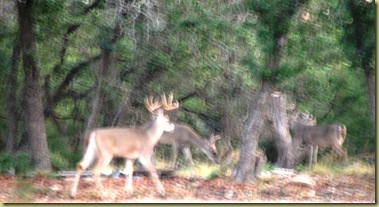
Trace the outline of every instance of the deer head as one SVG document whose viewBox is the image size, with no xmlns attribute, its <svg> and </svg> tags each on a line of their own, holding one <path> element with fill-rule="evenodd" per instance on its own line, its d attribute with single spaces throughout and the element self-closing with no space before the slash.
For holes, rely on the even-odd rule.
<svg viewBox="0 0 379 207">
<path fill-rule="evenodd" d="M 220 137 L 222 136 L 218 135 L 211 134 L 210 139 L 209 137 L 208 145 L 210 150 L 214 157 L 214 158 L 218 158 L 218 153 L 216 145 L 216 141 L 222 138 Z M 217 159 L 216 159 L 212 161 L 214 161 L 214 162 L 218 163 Z"/>
</svg>

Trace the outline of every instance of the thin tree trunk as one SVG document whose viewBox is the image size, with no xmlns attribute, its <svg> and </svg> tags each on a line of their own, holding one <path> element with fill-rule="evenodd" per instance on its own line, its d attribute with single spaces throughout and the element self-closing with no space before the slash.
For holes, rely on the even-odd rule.
<svg viewBox="0 0 379 207">
<path fill-rule="evenodd" d="M 32 7 L 34 4 L 32 0 L 26 0 L 22 1 L 17 1 L 17 5 L 19 18 L 19 26 L 21 38 L 21 45 L 23 58 L 24 80 L 24 95 L 25 107 L 24 105 L 28 137 L 31 145 L 32 163 L 36 169 L 45 170 L 51 170 L 51 164 L 49 159 L 49 155 L 44 119 L 42 99 L 42 93 L 40 83 L 40 76 L 35 59 L 36 50 L 35 45 L 34 22 L 33 9 Z"/>
<path fill-rule="evenodd" d="M 131 107 L 130 97 L 129 93 L 125 93 L 124 96 L 124 98 L 121 104 L 120 105 L 118 110 L 112 122 L 112 126 L 122 126 L 126 123 L 125 122 L 126 117 L 127 109 Z"/>
<path fill-rule="evenodd" d="M 225 97 L 225 103 L 221 105 L 219 110 L 220 110 L 222 114 L 221 116 L 221 120 L 223 131 L 223 133 L 221 141 L 222 145 L 222 149 L 221 158 L 222 158 L 221 163 L 225 166 L 229 166 L 232 164 L 233 160 L 233 154 L 234 156 L 233 148 L 231 144 L 231 139 L 233 128 L 232 129 L 232 124 L 230 123 L 231 115 L 229 111 L 230 107 L 229 101 L 227 97 Z"/>
<path fill-rule="evenodd" d="M 85 129 L 85 134 L 97 126 L 96 125 L 99 115 L 103 106 L 105 97 L 104 88 L 104 82 L 108 79 L 112 56 L 112 51 L 106 48 L 101 48 L 101 64 L 97 74 L 98 80 L 95 95 L 93 102 L 91 114 L 87 122 L 86 131 Z M 113 47 L 113 44 L 120 38 L 122 33 L 122 29 L 120 24 L 116 24 L 111 33 L 108 42 L 107 40 L 108 47 Z M 119 14 L 120 18 L 124 18 L 128 14 L 127 7 L 122 6 L 122 10 Z M 81 143 L 84 143 L 84 140 L 81 140 Z M 130 3 L 128 1 L 122 3 Z"/>
<path fill-rule="evenodd" d="M 102 49 L 101 56 L 101 64 L 97 74 L 97 85 L 94 100 L 93 98 L 92 109 L 89 119 L 88 118 L 86 129 L 84 134 L 86 134 L 91 130 L 96 127 L 96 123 L 97 123 L 104 100 L 105 96 L 103 89 L 103 86 L 105 79 L 107 76 L 110 64 L 111 52 L 108 50 Z M 82 140 L 81 143 L 84 143 L 84 140 Z"/>
<path fill-rule="evenodd" d="M 368 71 L 370 70 L 365 70 L 366 86 L 368 96 L 369 104 L 371 114 L 372 122 L 375 129 L 375 115 L 376 111 L 375 110 L 376 106 L 375 101 L 375 75 Z"/>
<path fill-rule="evenodd" d="M 13 152 L 15 144 L 17 128 L 17 120 L 16 105 L 17 83 L 16 75 L 17 73 L 20 53 L 21 51 L 21 47 L 19 35 L 17 35 L 17 37 L 15 41 L 11 58 L 10 63 L 8 75 L 8 89 L 7 98 L 8 128 L 6 147 L 7 152 Z"/>
</svg>

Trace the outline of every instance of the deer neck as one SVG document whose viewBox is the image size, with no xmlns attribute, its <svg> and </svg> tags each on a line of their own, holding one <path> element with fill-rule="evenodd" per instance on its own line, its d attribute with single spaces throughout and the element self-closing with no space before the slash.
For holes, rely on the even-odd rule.
<svg viewBox="0 0 379 207">
<path fill-rule="evenodd" d="M 209 151 L 209 148 L 207 142 L 203 140 L 200 136 L 193 132 L 189 135 L 192 136 L 192 139 L 189 139 L 192 144 L 193 145 L 199 147 L 203 152 L 208 151 Z"/>
<path fill-rule="evenodd" d="M 145 132 L 147 136 L 149 138 L 148 142 L 154 145 L 157 144 L 157 143 L 162 135 L 164 131 L 164 130 L 158 123 L 154 122 L 149 125 L 149 126 L 145 128 Z"/>
</svg>

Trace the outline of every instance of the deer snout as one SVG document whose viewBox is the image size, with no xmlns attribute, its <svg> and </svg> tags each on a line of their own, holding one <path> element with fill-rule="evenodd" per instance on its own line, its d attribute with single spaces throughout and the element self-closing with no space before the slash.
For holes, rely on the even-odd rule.
<svg viewBox="0 0 379 207">
<path fill-rule="evenodd" d="M 221 164 L 219 162 L 218 154 L 214 152 L 212 152 L 213 157 L 212 161 L 217 164 Z"/>
</svg>

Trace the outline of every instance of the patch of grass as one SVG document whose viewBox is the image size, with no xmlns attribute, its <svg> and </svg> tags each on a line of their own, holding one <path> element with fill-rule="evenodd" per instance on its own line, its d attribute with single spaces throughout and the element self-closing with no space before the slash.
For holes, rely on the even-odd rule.
<svg viewBox="0 0 379 207">
<path fill-rule="evenodd" d="M 335 174 L 333 173 L 355 174 L 374 174 L 375 172 L 375 165 L 367 162 L 358 158 L 352 157 L 350 157 L 348 163 L 344 165 L 342 162 L 337 159 L 332 155 L 326 155 L 317 164 L 312 165 L 312 170 L 310 171 L 317 173 L 328 173 Z"/>
<path fill-rule="evenodd" d="M 269 162 L 265 163 L 265 164 L 262 168 L 262 172 L 266 171 L 270 171 L 274 169 L 275 167 L 273 163 Z"/>
<path fill-rule="evenodd" d="M 346 167 L 343 171 L 348 174 L 374 174 L 375 172 L 375 165 L 371 165 L 364 162 L 356 161 L 354 161 Z"/>
<path fill-rule="evenodd" d="M 187 177 L 198 177 L 209 178 L 207 179 L 218 177 L 220 171 L 220 167 L 216 165 L 211 165 L 207 163 L 195 163 L 195 166 L 193 167 L 188 167 L 180 169 L 176 172 L 177 175 Z"/>
<path fill-rule="evenodd" d="M 302 164 L 298 164 L 295 168 L 296 171 L 303 171 L 307 169 L 305 165 L 301 163 Z"/>
<path fill-rule="evenodd" d="M 34 187 L 32 182 L 31 179 L 19 178 L 21 179 L 17 179 L 16 184 L 15 182 L 14 189 L 13 202 L 33 202 L 35 198 L 35 194 L 37 189 Z"/>
</svg>

